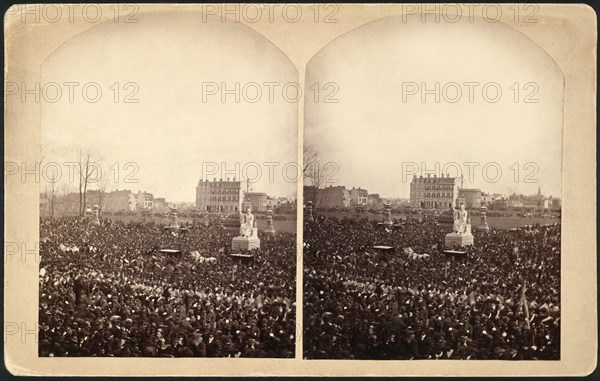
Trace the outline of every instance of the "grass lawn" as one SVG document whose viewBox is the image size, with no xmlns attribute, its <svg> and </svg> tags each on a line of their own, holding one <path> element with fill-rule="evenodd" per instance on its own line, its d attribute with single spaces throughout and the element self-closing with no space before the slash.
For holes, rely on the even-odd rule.
<svg viewBox="0 0 600 381">
<path fill-rule="evenodd" d="M 163 217 L 149 216 L 145 217 L 139 216 L 126 216 L 106 215 L 100 217 L 106 219 L 117 220 L 126 222 L 131 221 L 142 221 L 160 223 L 168 226 L 169 220 L 167 217 Z M 276 231 L 296 233 L 296 224 L 295 215 L 290 215 L 294 219 L 282 220 L 273 220 L 273 225 Z M 266 229 L 266 219 L 257 219 L 257 223 L 259 231 Z M 181 222 L 192 222 L 192 218 L 177 218 Z M 204 220 L 202 218 L 198 220 L 202 224 Z"/>
<path fill-rule="evenodd" d="M 542 224 L 551 224 L 561 221 L 557 218 L 527 217 L 516 217 L 487 217 L 488 225 L 491 228 L 504 229 L 508 229 L 537 223 Z M 320 211 L 315 214 L 318 214 L 328 216 L 334 216 L 340 218 L 358 218 L 367 218 L 380 221 L 384 220 L 382 214 L 375 214 L 366 212 L 358 214 L 356 213 L 334 212 L 320 212 Z M 473 229 L 479 226 L 480 222 L 480 216 L 473 216 L 471 219 L 471 224 Z M 407 217 L 403 214 L 392 214 L 392 218 Z M 417 215 L 407 215 L 412 219 L 417 219 Z"/>
</svg>

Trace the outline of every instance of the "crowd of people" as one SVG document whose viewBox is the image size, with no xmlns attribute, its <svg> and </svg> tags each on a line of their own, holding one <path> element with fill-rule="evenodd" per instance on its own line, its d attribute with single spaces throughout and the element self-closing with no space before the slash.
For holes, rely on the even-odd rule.
<svg viewBox="0 0 600 381">
<path fill-rule="evenodd" d="M 444 248 L 444 237 L 452 228 L 432 222 L 410 221 L 394 227 L 385 227 L 372 220 L 317 216 L 304 224 L 304 319 L 303 356 L 309 359 L 498 359 L 508 360 L 560 359 L 560 255 L 561 243 L 560 224 L 510 229 L 492 229 L 488 232 L 474 232 L 475 245 L 463 255 L 449 255 Z M 375 245 L 392 247 L 396 250 L 376 252 Z"/>
<path fill-rule="evenodd" d="M 45 219 L 40 222 L 39 355 L 43 357 L 69 356 L 162 357 L 254 357 L 293 358 L 296 338 L 295 307 L 295 274 L 296 256 L 295 233 L 278 233 L 273 237 L 261 237 L 261 248 L 254 253 L 254 261 L 241 260 L 230 255 L 231 240 L 239 232 L 225 229 L 217 223 L 210 226 L 195 225 L 177 232 L 167 229 L 161 224 L 103 219 L 98 227 L 85 218 L 64 217 L 56 219 Z M 198 261 L 199 256 L 217 260 Z M 170 249 L 174 255 L 160 249 Z"/>
</svg>

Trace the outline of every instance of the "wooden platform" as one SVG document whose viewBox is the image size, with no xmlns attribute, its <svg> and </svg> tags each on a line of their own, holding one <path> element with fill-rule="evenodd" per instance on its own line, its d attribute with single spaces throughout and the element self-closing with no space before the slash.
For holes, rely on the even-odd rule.
<svg viewBox="0 0 600 381">
<path fill-rule="evenodd" d="M 176 249 L 160 249 L 159 252 L 171 256 L 181 256 L 182 254 L 182 250 Z"/>
<path fill-rule="evenodd" d="M 254 260 L 254 254 L 252 253 L 233 253 L 229 255 L 235 259 L 239 260 L 242 262 L 249 262 Z"/>
<path fill-rule="evenodd" d="M 254 254 L 250 253 L 232 253 L 231 256 L 237 258 L 254 258 Z"/>
<path fill-rule="evenodd" d="M 466 259 L 468 256 L 467 251 L 461 250 L 444 250 L 444 253 L 449 256 L 451 256 L 457 259 Z"/>
<path fill-rule="evenodd" d="M 384 254 L 393 254 L 396 252 L 396 248 L 390 246 L 382 245 L 377 245 L 370 247 L 377 252 L 375 253 Z"/>
</svg>

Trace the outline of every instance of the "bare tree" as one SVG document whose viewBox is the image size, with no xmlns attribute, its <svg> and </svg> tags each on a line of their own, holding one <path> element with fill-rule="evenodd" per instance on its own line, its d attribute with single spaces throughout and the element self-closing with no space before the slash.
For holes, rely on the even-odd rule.
<svg viewBox="0 0 600 381">
<path fill-rule="evenodd" d="M 56 182 L 52 180 L 51 184 L 50 205 L 50 217 L 52 220 L 54 216 L 55 204 Z"/>
<path fill-rule="evenodd" d="M 310 178 L 311 176 L 311 168 L 316 165 L 318 161 L 319 153 L 315 150 L 310 147 L 305 145 L 303 148 L 303 175 L 305 179 Z"/>
<path fill-rule="evenodd" d="M 57 184 L 60 179 L 60 175 L 55 167 L 51 167 L 49 171 L 45 171 L 45 175 L 46 173 L 50 178 L 46 180 L 50 183 L 50 191 L 49 200 L 50 218 L 53 219 L 55 210 L 56 198 L 57 188 Z"/>
<path fill-rule="evenodd" d="M 42 177 L 43 177 L 42 169 L 46 154 L 46 149 L 45 145 L 41 144 L 39 146 L 38 158 L 39 170 Z M 47 185 L 46 187 L 45 185 L 43 194 L 47 201 L 48 199 L 48 192 Z M 41 189 L 41 181 L 40 183 L 40 200 L 42 196 Z M 40 214 L 41 216 L 43 211 L 40 208 Z"/>
<path fill-rule="evenodd" d="M 75 169 L 78 175 L 79 210 L 79 215 L 82 216 L 85 214 L 87 203 L 87 193 L 89 184 L 97 181 L 101 171 L 98 164 L 94 159 L 94 157 L 89 149 L 85 151 L 80 147 L 78 150 L 78 158 Z"/>
<path fill-rule="evenodd" d="M 46 159 L 48 154 L 52 154 L 52 150 L 49 151 L 46 145 L 40 143 L 39 150 L 39 169 L 44 181 L 50 184 L 45 186 L 44 195 L 48 204 L 47 207 L 51 220 L 54 216 L 56 202 L 57 184 L 61 176 L 60 169 L 55 166 L 48 166 L 48 168 L 44 168 Z"/>
<path fill-rule="evenodd" d="M 80 147 L 79 151 L 78 166 L 77 170 L 79 175 L 78 189 L 79 195 L 79 215 L 83 217 L 85 208 L 86 202 L 87 180 L 88 176 L 88 170 L 90 158 L 90 153 L 85 154 Z"/>
<path fill-rule="evenodd" d="M 303 176 L 305 181 L 306 187 L 310 193 L 304 196 L 309 200 L 312 200 L 314 207 L 316 208 L 324 206 L 324 201 L 322 196 L 322 192 L 319 191 L 324 185 L 328 177 L 326 171 L 319 161 L 320 155 L 318 151 L 306 145 L 303 150 L 304 163 L 303 164 Z"/>
<path fill-rule="evenodd" d="M 101 166 L 100 165 L 101 170 L 97 178 L 98 200 L 98 205 L 101 211 L 106 209 L 109 207 L 110 199 L 105 196 L 107 196 L 106 191 L 111 183 L 111 179 L 110 172 Z"/>
<path fill-rule="evenodd" d="M 40 170 L 41 170 L 47 154 L 47 146 L 43 144 L 40 144 L 39 147 L 39 162 Z"/>
</svg>

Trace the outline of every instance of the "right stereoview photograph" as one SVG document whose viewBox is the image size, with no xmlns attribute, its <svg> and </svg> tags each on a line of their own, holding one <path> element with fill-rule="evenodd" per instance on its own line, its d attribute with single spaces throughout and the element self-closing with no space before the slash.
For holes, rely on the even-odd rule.
<svg viewBox="0 0 600 381">
<path fill-rule="evenodd" d="M 313 57 L 306 67 L 306 84 L 328 84 L 337 90 L 330 102 L 306 102 L 304 127 L 303 358 L 308 359 L 404 360 L 559 360 L 561 339 L 561 190 L 564 75 L 554 59 L 531 39 L 510 26 L 476 17 L 452 22 L 391 17 L 368 23 L 334 39 Z"/>
</svg>

